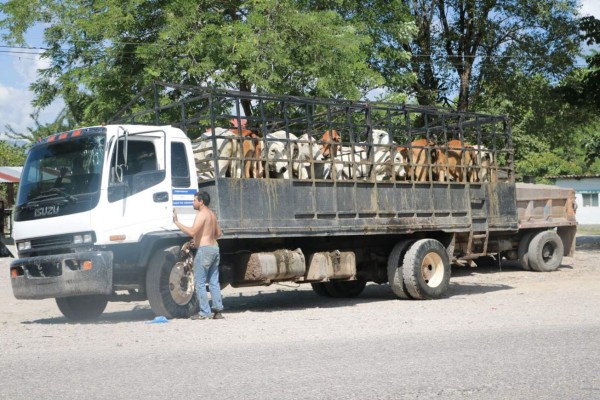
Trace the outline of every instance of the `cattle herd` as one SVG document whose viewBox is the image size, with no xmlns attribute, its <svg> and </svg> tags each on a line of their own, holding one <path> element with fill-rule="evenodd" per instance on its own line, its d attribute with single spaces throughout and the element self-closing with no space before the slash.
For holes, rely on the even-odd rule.
<svg viewBox="0 0 600 400">
<path fill-rule="evenodd" d="M 337 180 L 440 182 L 490 182 L 496 180 L 496 161 L 493 152 L 483 146 L 470 144 L 463 140 L 455 139 L 439 143 L 426 139 L 412 140 L 403 146 L 395 143 L 388 131 L 373 128 L 370 135 L 371 140 L 364 142 L 344 142 L 336 130 L 330 129 L 319 135 L 303 134 L 299 136 L 285 130 L 279 130 L 260 136 L 251 130 L 237 126 L 230 129 L 218 127 L 205 132 L 192 142 L 199 180 L 213 179 L 217 177 L 248 178 L 279 178 Z"/>
</svg>

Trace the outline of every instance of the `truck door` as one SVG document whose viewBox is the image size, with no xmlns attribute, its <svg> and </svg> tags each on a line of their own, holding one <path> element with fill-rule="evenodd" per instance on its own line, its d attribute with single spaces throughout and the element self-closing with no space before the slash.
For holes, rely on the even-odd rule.
<svg viewBox="0 0 600 400">
<path fill-rule="evenodd" d="M 110 162 L 111 173 L 109 178 L 107 215 L 118 216 L 110 225 L 109 234 L 126 235 L 125 241 L 137 241 L 142 234 L 158 230 L 171 224 L 170 193 L 171 186 L 166 177 L 164 150 L 165 140 L 164 133 L 158 131 L 156 136 L 129 136 L 126 147 L 122 138 L 118 146 L 113 146 Z M 115 164 L 115 157 L 119 158 Z"/>
</svg>

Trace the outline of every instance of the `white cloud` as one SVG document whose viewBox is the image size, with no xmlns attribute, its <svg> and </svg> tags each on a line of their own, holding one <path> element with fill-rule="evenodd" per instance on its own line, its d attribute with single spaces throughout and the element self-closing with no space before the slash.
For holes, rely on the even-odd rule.
<svg viewBox="0 0 600 400">
<path fill-rule="evenodd" d="M 0 139 L 7 138 L 3 134 L 6 130 L 4 125 L 10 125 L 17 133 L 26 133 L 28 127 L 33 128 L 34 124 L 33 119 L 29 116 L 33 113 L 34 108 L 31 104 L 34 98 L 34 94 L 29 89 L 29 85 L 37 79 L 38 73 L 38 69 L 48 67 L 48 61 L 38 58 L 32 59 L 15 59 L 12 64 L 13 71 L 11 71 L 15 78 L 7 82 L 0 83 Z M 40 112 L 39 119 L 41 123 L 51 122 L 56 118 L 64 106 L 64 101 L 58 100 Z"/>
<path fill-rule="evenodd" d="M 50 64 L 49 60 L 38 57 L 34 59 L 28 61 L 32 61 L 25 63 L 18 59 L 13 60 L 13 65 L 17 73 L 25 82 L 32 83 L 37 80 L 38 74 L 38 70 L 41 69 L 48 68 Z"/>
<path fill-rule="evenodd" d="M 582 16 L 585 16 L 590 15 L 595 17 L 596 18 L 600 19 L 600 1 L 598 0 L 581 0 L 581 7 L 580 12 Z"/>
</svg>

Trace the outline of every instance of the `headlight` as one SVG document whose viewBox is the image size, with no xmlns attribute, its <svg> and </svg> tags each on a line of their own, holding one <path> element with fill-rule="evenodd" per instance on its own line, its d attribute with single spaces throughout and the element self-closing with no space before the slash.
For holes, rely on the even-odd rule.
<svg viewBox="0 0 600 400">
<path fill-rule="evenodd" d="M 73 235 L 73 244 L 79 244 L 88 243 L 92 243 L 92 234 L 91 233 L 87 233 L 83 234 Z"/>
<path fill-rule="evenodd" d="M 31 242 L 29 241 L 26 241 L 22 242 L 18 242 L 17 245 L 18 251 L 30 250 L 31 248 Z"/>
</svg>

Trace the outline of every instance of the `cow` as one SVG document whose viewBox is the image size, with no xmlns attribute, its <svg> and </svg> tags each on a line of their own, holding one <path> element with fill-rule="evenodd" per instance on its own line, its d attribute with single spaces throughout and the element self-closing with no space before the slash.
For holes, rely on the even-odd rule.
<svg viewBox="0 0 600 400">
<path fill-rule="evenodd" d="M 293 172 L 294 176 L 300 179 L 307 179 L 313 176 L 311 172 L 311 164 L 313 164 L 315 173 L 314 177 L 319 178 L 323 178 L 323 167 L 322 163 L 314 163 L 314 161 L 323 161 L 324 157 L 322 152 L 322 148 L 317 141 L 317 140 L 308 134 L 304 134 L 299 137 L 297 142 L 298 154 L 293 163 Z"/>
<path fill-rule="evenodd" d="M 445 146 L 441 146 L 440 150 L 444 156 L 439 158 L 437 163 L 438 173 L 444 177 L 449 181 L 458 182 L 471 182 L 475 181 L 476 177 L 474 166 L 475 162 L 475 154 L 473 150 L 473 146 L 463 141 L 454 139 L 447 142 Z M 443 182 L 443 178 L 439 180 Z"/>
<path fill-rule="evenodd" d="M 476 166 L 473 167 L 473 171 L 471 175 L 475 182 L 491 182 L 495 181 L 495 161 L 493 152 L 487 148 L 482 145 L 473 145 L 472 148 L 474 153 Z"/>
<path fill-rule="evenodd" d="M 198 138 L 192 141 L 192 146 L 199 179 L 211 179 L 215 178 L 215 174 L 213 161 L 215 156 L 217 159 L 217 177 L 225 177 L 227 176 L 237 178 L 241 177 L 241 171 L 238 154 L 238 143 L 236 139 L 236 134 L 225 128 L 218 127 L 214 129 L 214 134 L 216 145 L 216 152 L 213 146 L 213 134 L 211 130 L 207 130 Z"/>
<path fill-rule="evenodd" d="M 341 137 L 336 130 L 331 129 L 326 131 L 323 136 L 319 143 L 322 144 L 321 152 L 324 159 L 329 159 L 337 156 L 339 150 L 341 145 Z"/>
<path fill-rule="evenodd" d="M 292 160 L 297 158 L 298 150 L 297 144 L 298 138 L 291 133 L 281 130 L 270 133 L 265 136 L 265 145 L 263 148 L 261 158 L 264 163 L 264 171 L 269 177 L 276 178 L 290 178 L 290 165 Z"/>
<path fill-rule="evenodd" d="M 399 147 L 398 152 L 403 155 L 406 164 L 405 173 L 409 180 L 420 182 L 429 181 L 431 172 L 431 179 L 436 180 L 440 179 L 438 169 L 436 165 L 442 155 L 436 148 L 432 141 L 425 139 L 413 140 L 407 147 Z M 443 180 L 443 175 L 441 179 Z"/>
<path fill-rule="evenodd" d="M 365 143 L 360 143 L 355 146 L 342 146 L 338 155 L 334 159 L 334 166 L 336 173 L 336 180 L 342 180 L 356 178 L 367 178 L 373 175 L 377 181 L 390 179 L 392 175 L 395 175 L 393 166 L 396 159 L 402 159 L 402 154 L 397 158 L 395 149 L 396 146 L 388 132 L 376 129 L 372 131 L 372 145 Z M 371 165 L 370 151 L 373 152 L 373 164 Z"/>
<path fill-rule="evenodd" d="M 262 140 L 256 133 L 251 130 L 246 128 L 247 119 L 240 119 L 242 125 L 238 124 L 238 118 L 233 118 L 230 121 L 234 127 L 233 131 L 237 134 L 240 139 L 241 145 L 241 154 L 243 158 L 243 178 L 259 178 L 263 176 L 263 167 L 260 159 L 262 151 Z"/>
</svg>

